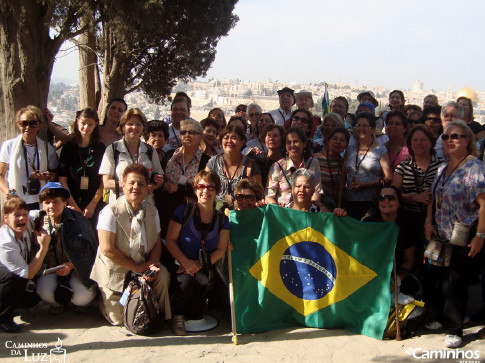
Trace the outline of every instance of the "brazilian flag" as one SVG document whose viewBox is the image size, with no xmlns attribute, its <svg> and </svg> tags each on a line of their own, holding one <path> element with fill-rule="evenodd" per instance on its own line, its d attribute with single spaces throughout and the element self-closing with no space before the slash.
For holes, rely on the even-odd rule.
<svg viewBox="0 0 485 363">
<path fill-rule="evenodd" d="M 382 340 L 389 312 L 390 294 L 390 278 L 398 229 L 397 225 L 390 223 L 363 223 L 349 217 L 337 217 L 330 213 L 314 213 L 298 211 L 271 205 L 244 211 L 231 211 L 231 241 L 234 247 L 232 254 L 236 321 L 237 332 L 251 333 L 283 328 L 298 325 L 327 329 L 340 328 Z"/>
</svg>

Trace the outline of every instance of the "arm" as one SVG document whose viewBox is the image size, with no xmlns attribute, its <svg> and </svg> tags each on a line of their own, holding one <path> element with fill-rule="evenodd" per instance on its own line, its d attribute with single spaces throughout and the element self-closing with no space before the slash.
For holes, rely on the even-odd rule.
<svg viewBox="0 0 485 363">
<path fill-rule="evenodd" d="M 379 161 L 382 169 L 383 177 L 384 184 L 389 184 L 392 180 L 392 178 L 393 170 L 391 170 L 391 166 L 389 158 L 388 153 L 385 153 L 383 156 Z"/>
<path fill-rule="evenodd" d="M 249 177 L 250 177 L 260 185 L 262 186 L 262 180 L 261 173 L 258 166 L 257 165 L 254 160 L 250 160 L 248 163 L 248 168 L 250 168 L 250 173 Z"/>
<path fill-rule="evenodd" d="M 150 267 L 150 262 L 145 262 L 137 264 L 130 258 L 124 255 L 115 245 L 116 241 L 116 234 L 108 231 L 98 229 L 99 245 L 100 252 L 114 263 L 120 266 L 135 272 L 142 273 Z"/>
<path fill-rule="evenodd" d="M 114 191 L 116 188 L 115 184 L 115 180 L 113 176 L 109 175 L 103 175 L 103 182 L 104 188 L 109 189 Z M 121 189 L 121 186 L 120 187 Z"/>
<path fill-rule="evenodd" d="M 48 249 L 49 244 L 51 240 L 51 236 L 48 235 L 44 232 L 37 232 L 36 230 L 35 234 L 37 238 L 37 241 L 40 247 L 36 254 L 31 261 L 28 266 L 28 279 L 33 279 L 38 272 L 41 268 Z"/>
<path fill-rule="evenodd" d="M 277 204 L 277 201 L 276 194 L 279 187 L 278 173 L 276 172 L 275 167 L 276 162 L 272 164 L 268 173 L 268 178 L 266 187 L 265 192 L 265 199 L 268 204 Z"/>
<path fill-rule="evenodd" d="M 2 162 L 0 162 L 0 190 L 6 195 L 8 195 L 10 191 L 14 191 L 14 189 L 9 189 L 6 176 L 7 174 L 9 164 Z"/>
<path fill-rule="evenodd" d="M 219 239 L 218 244 L 216 248 L 211 254 L 211 263 L 214 264 L 225 255 L 228 246 L 230 234 L 230 230 L 228 229 L 222 229 L 219 233 Z"/>
<path fill-rule="evenodd" d="M 82 213 L 81 209 L 79 207 L 71 195 L 68 199 L 67 202 L 69 206 L 73 207 L 73 209 L 80 213 Z M 65 189 L 66 189 L 70 192 L 67 182 L 67 177 L 61 176 L 59 176 L 59 181 Z"/>
<path fill-rule="evenodd" d="M 427 214 L 425 220 L 425 238 L 429 241 L 431 240 L 432 236 L 433 235 L 438 236 L 438 232 L 434 226 L 432 224 L 433 217 L 432 214 L 432 203 L 429 203 L 427 207 Z"/>
<path fill-rule="evenodd" d="M 195 273 L 199 271 L 201 267 L 199 261 L 189 260 L 185 255 L 180 249 L 177 242 L 183 225 L 172 220 L 169 223 L 168 229 L 165 240 L 166 246 L 169 251 L 172 255 L 181 265 L 183 271 L 191 276 L 195 275 Z"/>
<path fill-rule="evenodd" d="M 47 120 L 47 125 L 49 130 L 54 136 L 56 138 L 61 141 L 62 144 L 65 144 L 72 140 L 73 136 L 72 134 L 66 134 L 54 125 L 52 121 L 54 117 L 54 115 L 46 108 L 44 111 L 45 116 Z"/>
<path fill-rule="evenodd" d="M 478 218 L 477 233 L 485 233 L 485 193 L 481 193 L 477 198 L 475 202 L 479 205 Z M 468 255 L 470 257 L 475 257 L 479 253 L 483 246 L 484 240 L 485 239 L 475 236 L 471 241 L 468 247 L 470 247 L 470 251 Z"/>
<path fill-rule="evenodd" d="M 103 183 L 101 182 L 94 196 L 90 202 L 86 207 L 82 213 L 85 217 L 89 219 L 92 218 L 95 209 L 101 199 L 103 195 Z"/>
</svg>

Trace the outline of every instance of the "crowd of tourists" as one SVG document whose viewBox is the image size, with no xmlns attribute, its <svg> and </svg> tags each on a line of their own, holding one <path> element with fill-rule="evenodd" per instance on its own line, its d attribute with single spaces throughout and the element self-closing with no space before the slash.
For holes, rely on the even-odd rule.
<svg viewBox="0 0 485 363">
<path fill-rule="evenodd" d="M 470 318 L 481 322 L 485 321 L 485 305 L 473 316 L 466 316 L 469 283 L 481 281 L 482 299 L 485 303 L 485 277 L 483 245 L 485 237 L 485 170 L 484 165 L 485 127 L 474 120 L 472 100 L 464 97 L 439 105 L 435 95 L 426 95 L 422 105 L 407 105 L 403 91 L 390 92 L 388 110 L 376 115 L 377 100 L 369 90 L 358 95 L 359 106 L 352 115 L 346 97 L 335 97 L 323 119 L 312 113 L 314 102 L 311 92 L 298 92 L 286 87 L 278 91 L 280 108 L 264 112 L 259 104 L 239 105 L 227 120 L 223 110 L 214 107 L 201 122 L 190 118 L 191 99 L 182 91 L 173 98 L 170 114 L 163 120 L 148 120 L 139 108 L 129 108 L 123 99 L 114 99 L 108 104 L 102 124 L 95 109 L 86 108 L 77 112 L 69 133 L 65 133 L 54 123 L 51 111 L 28 106 L 17 111 L 16 120 L 19 136 L 3 143 L 0 152 L 0 190 L 7 197 L 2 209 L 3 225 L 0 230 L 0 331 L 17 333 L 21 327 L 14 322 L 15 308 L 48 304 L 49 311 L 58 314 L 69 308 L 85 314 L 98 298 L 100 311 L 111 325 L 123 325 L 123 305 L 128 276 L 138 276 L 148 283 L 158 304 L 161 324 L 169 320 L 175 335 L 186 335 L 185 321 L 199 319 L 208 307 L 228 310 L 226 251 L 231 250 L 228 209 L 244 210 L 270 203 L 306 212 L 332 213 L 365 221 L 394 222 L 400 227 L 396 247 L 397 287 L 412 296 L 417 290 L 410 275 L 416 276 L 423 283 L 423 298 L 427 306 L 426 329 L 446 331 L 445 346 L 454 349 L 462 344 L 463 327 Z M 37 137 L 42 127 L 46 127 L 55 140 L 54 145 Z M 483 328 L 477 335 L 485 338 Z"/>
</svg>

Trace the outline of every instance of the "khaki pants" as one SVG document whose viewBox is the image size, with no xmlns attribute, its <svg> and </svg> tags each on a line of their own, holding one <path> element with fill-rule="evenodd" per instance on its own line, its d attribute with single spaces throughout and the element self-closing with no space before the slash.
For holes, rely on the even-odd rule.
<svg viewBox="0 0 485 363">
<path fill-rule="evenodd" d="M 100 311 L 110 324 L 115 325 L 122 325 L 122 314 L 123 308 L 119 301 L 122 295 L 122 292 L 117 292 L 105 287 L 100 287 L 101 296 L 100 303 Z M 172 319 L 169 295 L 170 275 L 164 266 L 160 266 L 160 270 L 156 279 L 150 283 L 159 305 L 161 316 L 165 316 L 165 320 Z"/>
</svg>

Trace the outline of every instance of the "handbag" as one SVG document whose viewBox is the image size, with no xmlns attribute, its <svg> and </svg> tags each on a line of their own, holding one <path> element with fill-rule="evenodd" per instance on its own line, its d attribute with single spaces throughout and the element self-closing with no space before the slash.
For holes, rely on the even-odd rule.
<svg viewBox="0 0 485 363">
<path fill-rule="evenodd" d="M 452 247 L 451 243 L 447 240 L 442 239 L 438 237 L 434 237 L 428 244 L 424 253 L 424 256 L 430 259 L 431 263 L 436 266 L 440 266 L 449 267 L 451 262 Z"/>
<path fill-rule="evenodd" d="M 153 291 L 149 283 L 140 276 L 132 273 L 126 278 L 130 279 L 124 294 L 129 294 L 123 308 L 123 325 L 131 332 L 138 335 L 145 335 L 156 332 L 162 325 L 160 319 L 160 311 L 158 303 L 153 293 Z"/>
</svg>

